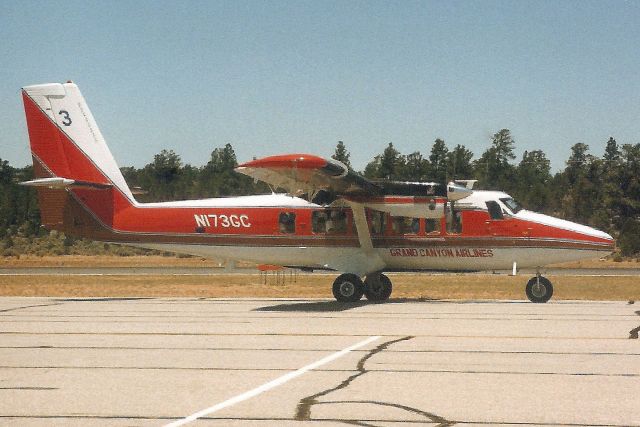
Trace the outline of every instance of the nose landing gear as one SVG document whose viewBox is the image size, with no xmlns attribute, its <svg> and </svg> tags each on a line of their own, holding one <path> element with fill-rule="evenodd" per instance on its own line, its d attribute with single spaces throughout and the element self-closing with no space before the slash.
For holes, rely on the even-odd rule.
<svg viewBox="0 0 640 427">
<path fill-rule="evenodd" d="M 553 294 L 553 286 L 550 281 L 546 278 L 542 276 L 537 272 L 536 276 L 529 280 L 526 286 L 526 294 L 529 300 L 534 303 L 545 303 L 550 300 Z"/>
</svg>

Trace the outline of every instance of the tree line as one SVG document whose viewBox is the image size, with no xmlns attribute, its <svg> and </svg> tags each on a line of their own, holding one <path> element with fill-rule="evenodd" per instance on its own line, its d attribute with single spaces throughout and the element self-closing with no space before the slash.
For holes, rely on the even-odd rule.
<svg viewBox="0 0 640 427">
<path fill-rule="evenodd" d="M 508 129 L 502 129 L 493 135 L 488 148 L 476 159 L 470 150 L 460 143 L 449 149 L 444 139 L 436 138 L 428 151 L 403 154 L 390 143 L 366 165 L 361 174 L 372 179 L 445 182 L 457 179 L 479 179 L 476 188 L 505 191 L 515 197 L 528 209 L 593 226 L 608 232 L 616 237 L 621 256 L 632 256 L 640 253 L 640 144 L 618 144 L 613 137 L 609 138 L 601 156 L 592 153 L 585 143 L 574 144 L 563 170 L 551 174 L 550 160 L 542 150 L 525 151 L 519 161 L 514 153 L 516 142 Z M 238 164 L 233 147 L 228 144 L 213 150 L 205 166 L 184 165 L 179 155 L 172 150 L 163 150 L 154 156 L 153 161 L 141 168 L 123 167 L 122 173 L 139 200 L 144 202 L 242 195 L 270 192 L 269 186 L 233 171 Z M 114 251 L 127 256 L 132 250 L 79 241 L 55 234 L 51 235 L 41 228 L 37 200 L 35 191 L 16 184 L 33 178 L 33 167 L 16 168 L 0 159 L 0 255 L 17 255 L 24 252 L 47 253 L 74 253 Z M 350 154 L 344 142 L 339 140 L 332 157 L 351 167 Z"/>
</svg>

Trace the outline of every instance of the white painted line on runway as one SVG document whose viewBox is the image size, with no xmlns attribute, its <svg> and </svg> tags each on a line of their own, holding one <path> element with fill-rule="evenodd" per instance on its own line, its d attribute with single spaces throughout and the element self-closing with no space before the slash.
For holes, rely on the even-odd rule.
<svg viewBox="0 0 640 427">
<path fill-rule="evenodd" d="M 202 410 L 177 421 L 167 424 L 166 427 L 174 427 L 181 426 L 218 411 L 249 399 L 269 390 L 279 386 L 310 371 L 341 357 L 380 338 L 380 336 L 371 336 L 365 340 L 344 349 L 299 369 L 291 372 L 253 389 L 222 402 L 208 408 Z"/>
</svg>

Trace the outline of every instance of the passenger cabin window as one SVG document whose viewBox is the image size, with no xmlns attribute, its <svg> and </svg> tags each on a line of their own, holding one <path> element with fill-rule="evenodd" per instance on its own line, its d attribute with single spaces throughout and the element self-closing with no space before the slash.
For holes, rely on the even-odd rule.
<svg viewBox="0 0 640 427">
<path fill-rule="evenodd" d="M 419 218 L 403 217 L 392 217 L 392 228 L 394 234 L 418 234 L 420 230 L 420 222 Z"/>
<path fill-rule="evenodd" d="M 370 225 L 371 229 L 371 233 L 374 234 L 379 235 L 384 233 L 386 224 L 386 215 L 384 212 L 372 210 L 371 213 L 371 223 Z"/>
<path fill-rule="evenodd" d="M 345 211 L 335 209 L 337 210 L 330 210 L 328 216 L 326 224 L 326 228 L 328 233 L 333 234 L 346 234 L 347 230 L 347 215 Z"/>
<path fill-rule="evenodd" d="M 500 206 L 496 201 L 487 201 L 486 203 L 488 210 L 490 216 L 492 220 L 500 220 L 504 219 L 504 215 Z"/>
<path fill-rule="evenodd" d="M 347 231 L 347 216 L 345 211 L 333 209 L 335 210 L 315 211 L 312 214 L 312 229 L 313 233 L 320 234 L 328 233 L 329 234 L 345 234 Z"/>
<path fill-rule="evenodd" d="M 440 234 L 441 230 L 441 219 L 427 218 L 425 222 L 425 232 L 428 234 Z"/>
<path fill-rule="evenodd" d="M 312 214 L 312 233 L 327 233 L 327 213 L 323 211 L 314 211 Z"/>
<path fill-rule="evenodd" d="M 449 203 L 445 204 L 446 230 L 448 234 L 460 234 L 462 231 L 462 216 L 461 211 L 455 209 L 452 201 Z"/>
<path fill-rule="evenodd" d="M 295 233 L 295 222 L 296 214 L 292 212 L 281 212 L 279 216 L 279 229 L 281 233 L 290 234 Z"/>
</svg>

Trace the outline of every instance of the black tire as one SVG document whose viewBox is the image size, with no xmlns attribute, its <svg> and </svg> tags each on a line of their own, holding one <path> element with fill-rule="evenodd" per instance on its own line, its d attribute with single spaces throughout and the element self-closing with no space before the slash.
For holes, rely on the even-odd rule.
<svg viewBox="0 0 640 427">
<path fill-rule="evenodd" d="M 390 296 L 392 292 L 392 283 L 386 275 L 381 273 L 367 276 L 364 283 L 364 294 L 369 301 L 374 301 L 378 302 L 387 300 Z"/>
<path fill-rule="evenodd" d="M 526 286 L 526 294 L 529 300 L 534 303 L 545 303 L 550 300 L 553 294 L 553 286 L 547 278 L 540 276 L 538 285 L 538 277 L 534 277 L 529 280 Z"/>
<path fill-rule="evenodd" d="M 334 281 L 332 289 L 335 299 L 340 302 L 356 302 L 360 300 L 364 292 L 364 285 L 361 278 L 354 274 L 346 273 L 341 275 Z"/>
</svg>

